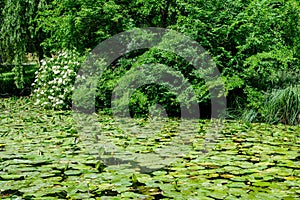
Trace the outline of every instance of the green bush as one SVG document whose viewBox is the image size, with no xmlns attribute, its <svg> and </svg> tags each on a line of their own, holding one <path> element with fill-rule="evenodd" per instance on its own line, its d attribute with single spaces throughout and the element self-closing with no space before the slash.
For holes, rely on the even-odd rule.
<svg viewBox="0 0 300 200">
<path fill-rule="evenodd" d="M 79 68 L 80 64 L 84 58 L 79 55 L 76 51 L 61 51 L 55 56 L 41 60 L 41 64 L 39 69 L 36 73 L 35 81 L 32 85 L 34 86 L 33 96 L 35 99 L 35 104 L 40 105 L 46 108 L 63 109 L 70 108 L 71 104 L 72 92 L 74 88 L 73 86 L 76 78 L 76 73 Z"/>
<path fill-rule="evenodd" d="M 208 85 L 204 81 L 199 72 L 197 73 L 193 66 L 184 61 L 181 57 L 171 53 L 153 48 L 139 55 L 134 55 L 136 58 L 131 58 L 132 55 L 127 55 L 118 61 L 117 65 L 109 67 L 102 76 L 98 84 L 96 99 L 96 105 L 98 109 L 111 107 L 111 99 L 113 90 L 119 85 L 125 85 L 130 82 L 134 83 L 138 85 L 141 83 L 147 83 L 135 90 L 130 97 L 128 97 L 129 93 L 124 92 L 124 97 L 115 101 L 115 106 L 117 106 L 120 111 L 129 105 L 130 111 L 132 116 L 143 117 L 147 116 L 151 107 L 158 104 L 165 108 L 169 116 L 176 117 L 180 116 L 180 106 L 179 102 L 181 102 L 187 106 L 193 101 L 200 103 L 209 104 L 210 94 L 209 96 Z M 175 80 L 180 80 L 181 76 L 184 76 L 184 80 L 190 83 L 193 88 L 183 89 L 181 89 L 182 83 L 175 87 L 165 81 L 165 84 L 156 84 L 156 77 L 153 72 L 162 73 L 166 72 Z M 193 89 L 195 91 L 195 95 L 192 99 L 182 94 L 178 97 L 170 90 L 171 88 L 177 91 L 182 91 L 189 92 Z M 141 66 L 151 64 L 151 63 L 155 65 L 146 67 L 143 73 L 139 73 L 135 70 Z M 154 70 L 153 67 L 161 65 L 159 64 L 165 65 L 159 68 Z M 129 101 L 127 101 L 123 98 L 129 98 Z M 126 90 L 130 88 L 122 88 Z"/>
</svg>

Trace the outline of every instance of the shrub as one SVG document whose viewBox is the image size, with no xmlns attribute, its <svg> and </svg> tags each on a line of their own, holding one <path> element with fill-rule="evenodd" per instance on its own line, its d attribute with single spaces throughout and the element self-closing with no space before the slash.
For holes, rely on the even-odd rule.
<svg viewBox="0 0 300 200">
<path fill-rule="evenodd" d="M 97 108 L 107 108 L 112 106 L 111 101 L 112 91 L 119 85 L 125 85 L 128 83 L 141 86 L 130 96 L 125 96 L 130 94 L 125 92 L 123 94 L 126 99 L 129 98 L 129 103 L 122 98 L 118 99 L 113 106 L 114 108 L 117 105 L 120 111 L 129 105 L 132 116 L 141 117 L 147 116 L 151 107 L 157 104 L 161 105 L 167 112 L 168 116 L 173 117 L 177 117 L 181 115 L 180 110 L 180 105 L 189 107 L 188 106 L 195 102 L 203 105 L 200 105 L 210 107 L 210 99 L 212 98 L 209 93 L 209 88 L 212 88 L 221 85 L 220 80 L 209 83 L 206 83 L 203 77 L 202 73 L 205 75 L 206 71 L 197 70 L 189 63 L 180 56 L 170 52 L 161 50 L 157 48 L 152 48 L 140 54 L 129 54 L 121 58 L 117 63 L 106 70 L 98 83 L 96 101 Z M 165 78 L 169 77 L 170 83 L 167 81 L 161 81 L 166 83 L 165 84 L 157 83 L 156 78 L 161 77 L 164 73 Z M 186 91 L 176 97 L 177 94 L 173 91 Z M 193 90 L 196 94 L 192 97 L 187 95 L 192 93 Z M 145 68 L 139 72 L 141 66 L 145 66 Z M 121 88 L 124 90 L 129 90 L 129 88 Z M 192 85 L 187 88 L 183 87 L 188 85 Z M 181 79 L 183 79 L 183 83 L 179 83 Z M 159 68 L 153 68 L 159 66 Z"/>
<path fill-rule="evenodd" d="M 40 105 L 46 108 L 63 109 L 70 108 L 71 104 L 72 92 L 77 70 L 79 69 L 80 64 L 84 59 L 74 50 L 72 51 L 62 51 L 57 54 L 57 56 L 52 56 L 52 58 L 46 58 L 42 60 L 39 68 L 36 74 L 35 80 L 33 84 L 34 88 L 33 94 L 32 94 L 35 99 L 35 104 Z"/>
</svg>

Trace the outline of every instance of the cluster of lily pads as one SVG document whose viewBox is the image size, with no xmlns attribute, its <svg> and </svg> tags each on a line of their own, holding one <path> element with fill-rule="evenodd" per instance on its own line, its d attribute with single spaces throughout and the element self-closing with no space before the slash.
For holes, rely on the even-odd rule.
<svg viewBox="0 0 300 200">
<path fill-rule="evenodd" d="M 203 151 L 208 121 L 199 121 L 200 128 L 187 145 L 189 150 L 164 166 L 158 166 L 147 171 L 142 168 L 150 168 L 156 161 L 149 162 L 146 154 L 168 144 L 176 134 L 174 127 L 175 122 L 170 120 L 163 126 L 160 133 L 154 134 L 150 137 L 135 137 L 117 127 L 112 117 L 99 114 L 98 119 L 103 132 L 112 142 L 125 150 L 145 155 L 145 160 L 137 160 L 135 165 L 123 163 L 117 165 L 109 164 L 103 160 L 99 148 L 91 149 L 92 143 L 84 137 L 75 125 L 71 111 L 59 111 L 43 110 L 31 104 L 29 100 L 7 100 L 1 99 L 0 107 L 0 199 L 150 199 L 271 199 L 300 199 L 300 127 L 294 126 L 258 124 L 247 124 L 236 121 L 226 121 L 210 151 Z M 141 120 L 137 120 L 137 124 L 143 125 L 148 122 Z M 111 159 L 119 160 L 123 158 L 115 156 Z M 186 126 L 186 132 L 191 131 Z"/>
</svg>

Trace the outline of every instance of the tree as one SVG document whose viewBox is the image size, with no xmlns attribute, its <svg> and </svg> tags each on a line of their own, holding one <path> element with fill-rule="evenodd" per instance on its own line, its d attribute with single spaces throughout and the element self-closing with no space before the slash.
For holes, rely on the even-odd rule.
<svg viewBox="0 0 300 200">
<path fill-rule="evenodd" d="M 87 49 L 92 49 L 100 42 L 107 38 L 124 30 L 126 25 L 125 21 L 126 10 L 122 10 L 120 6 L 115 1 L 95 0 L 82 0 L 78 1 L 68 0 L 54 0 L 47 3 L 44 10 L 39 10 L 37 18 L 38 26 L 38 30 L 42 32 L 46 36 L 41 44 L 45 52 L 49 54 L 52 52 L 57 52 L 62 49 L 70 49 L 75 48 L 82 53 Z"/>
<path fill-rule="evenodd" d="M 1 15 L 2 23 L 0 31 L 0 50 L 3 61 L 14 65 L 13 70 L 15 74 L 15 83 L 18 88 L 22 88 L 24 84 L 23 70 L 22 63 L 27 52 L 33 52 L 37 50 L 39 45 L 35 31 L 35 21 L 34 21 L 37 11 L 41 6 L 44 0 L 34 1 L 36 0 L 8 0 L 4 1 L 1 1 L 3 8 L 1 11 Z"/>
</svg>

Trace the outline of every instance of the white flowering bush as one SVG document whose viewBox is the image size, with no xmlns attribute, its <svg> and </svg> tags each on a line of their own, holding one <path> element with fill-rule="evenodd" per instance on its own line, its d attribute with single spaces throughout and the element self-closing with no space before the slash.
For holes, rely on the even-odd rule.
<svg viewBox="0 0 300 200">
<path fill-rule="evenodd" d="M 70 108 L 71 104 L 72 92 L 74 89 L 74 84 L 76 76 L 76 73 L 79 68 L 80 64 L 84 58 L 79 55 L 76 51 L 61 51 L 56 56 L 52 56 L 52 58 L 46 58 L 41 61 L 40 67 L 36 73 L 36 76 L 33 85 L 34 90 L 32 96 L 34 97 L 36 105 L 40 105 L 46 108 L 63 109 Z"/>
</svg>

